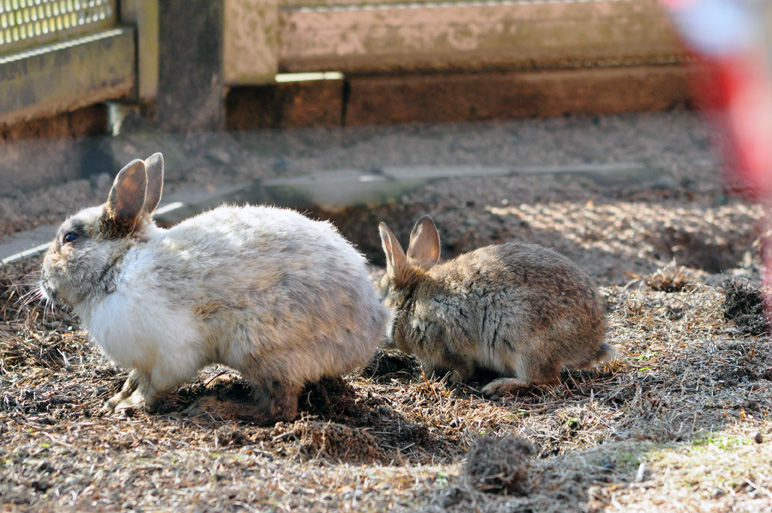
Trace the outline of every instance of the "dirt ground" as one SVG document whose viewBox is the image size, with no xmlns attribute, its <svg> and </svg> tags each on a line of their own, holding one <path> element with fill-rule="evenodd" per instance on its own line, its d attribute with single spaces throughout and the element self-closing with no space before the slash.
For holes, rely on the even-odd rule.
<svg viewBox="0 0 772 513">
<path fill-rule="evenodd" d="M 729 192 L 702 132 L 678 136 L 695 142 L 682 153 L 705 157 L 699 166 L 682 155 L 657 155 L 668 171 L 668 179 L 646 184 L 605 182 L 569 175 L 453 179 L 430 184 L 390 205 L 310 213 L 331 219 L 379 265 L 377 221 L 385 220 L 403 242 L 417 216 L 431 212 L 440 231 L 446 257 L 513 237 L 552 247 L 579 263 L 598 280 L 610 323 L 607 340 L 619 350 L 619 359 L 595 370 L 562 372 L 560 385 L 537 387 L 514 396 L 482 398 L 478 382 L 454 386 L 425 378 L 416 359 L 396 352 L 380 352 L 360 373 L 308 386 L 302 395 L 300 419 L 259 428 L 250 415 L 248 388 L 235 372 L 219 367 L 205 369 L 198 379 L 165 398 L 158 412 L 106 417 L 97 414 L 103 402 L 119 389 L 127 373 L 106 361 L 67 312 L 19 300 L 35 286 L 39 259 L 0 269 L 0 511 L 221 511 L 630 512 L 772 512 L 772 347 L 760 289 L 763 207 Z"/>
</svg>

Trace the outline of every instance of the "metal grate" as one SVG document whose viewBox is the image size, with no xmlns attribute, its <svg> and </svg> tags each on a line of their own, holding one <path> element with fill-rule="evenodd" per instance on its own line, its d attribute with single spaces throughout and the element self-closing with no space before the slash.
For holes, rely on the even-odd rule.
<svg viewBox="0 0 772 513">
<path fill-rule="evenodd" d="M 116 0 L 0 0 L 0 53 L 4 54 L 48 43 L 60 41 L 67 38 L 91 33 L 116 25 Z"/>
</svg>

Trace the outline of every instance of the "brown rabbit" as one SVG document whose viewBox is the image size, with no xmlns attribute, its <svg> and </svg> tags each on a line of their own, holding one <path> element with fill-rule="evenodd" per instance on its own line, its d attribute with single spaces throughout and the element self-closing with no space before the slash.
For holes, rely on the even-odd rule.
<svg viewBox="0 0 772 513">
<path fill-rule="evenodd" d="M 561 368 L 587 368 L 615 356 L 615 349 L 604 341 L 606 325 L 603 307 L 594 282 L 582 269 L 560 254 L 539 246 L 517 242 L 486 246 L 439 265 L 440 239 L 432 218 L 424 215 L 413 227 L 406 256 L 396 238 L 383 222 L 378 228 L 386 256 L 387 271 L 379 285 L 384 304 L 394 311 L 394 319 L 389 331 L 391 342 L 402 351 L 415 354 L 421 359 L 427 373 L 441 375 L 450 372 L 450 381 L 468 380 L 477 369 L 492 371 L 505 377 L 493 381 L 483 388 L 484 395 L 501 395 L 518 388 L 540 383 L 558 383 Z"/>
</svg>

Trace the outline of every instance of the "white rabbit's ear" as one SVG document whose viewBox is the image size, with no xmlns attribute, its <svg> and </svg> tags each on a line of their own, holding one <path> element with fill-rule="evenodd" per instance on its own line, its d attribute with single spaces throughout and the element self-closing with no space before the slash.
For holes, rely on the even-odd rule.
<svg viewBox="0 0 772 513">
<path fill-rule="evenodd" d="M 379 223 L 379 231 L 382 244 L 386 257 L 387 269 L 387 273 L 392 280 L 399 278 L 403 273 L 407 265 L 407 260 L 404 251 L 396 238 L 384 222 Z"/>
<path fill-rule="evenodd" d="M 159 151 L 144 161 L 147 177 L 147 189 L 144 207 L 144 211 L 151 215 L 161 201 L 164 179 L 164 163 L 163 156 Z"/>
<path fill-rule="evenodd" d="M 129 234 L 135 228 L 138 218 L 141 213 L 146 200 L 147 178 L 144 161 L 137 159 L 126 165 L 117 175 L 109 195 L 102 218 L 102 230 L 108 236 L 123 236 Z"/>
<path fill-rule="evenodd" d="M 411 232 L 407 255 L 408 263 L 420 266 L 424 268 L 428 268 L 434 265 L 439 261 L 441 248 L 439 234 L 431 217 L 426 215 L 418 219 Z"/>
</svg>

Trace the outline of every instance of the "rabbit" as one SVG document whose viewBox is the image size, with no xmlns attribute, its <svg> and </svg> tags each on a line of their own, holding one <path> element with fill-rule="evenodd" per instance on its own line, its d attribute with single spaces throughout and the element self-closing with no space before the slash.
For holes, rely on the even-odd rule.
<svg viewBox="0 0 772 513">
<path fill-rule="evenodd" d="M 164 157 L 159 152 L 144 160 L 133 160 L 117 174 L 105 204 L 83 210 L 64 221 L 44 258 L 41 273 L 41 295 L 50 301 L 68 304 L 106 356 L 117 365 L 131 370 L 122 390 L 104 404 L 105 413 L 141 406 L 152 411 L 160 396 L 195 376 L 204 365 L 219 363 L 235 369 L 253 386 L 256 409 L 266 424 L 296 418 L 299 393 L 305 383 L 350 372 L 367 361 L 380 345 L 390 314 L 378 298 L 366 271 L 365 259 L 329 222 L 314 221 L 293 210 L 262 206 L 222 206 L 186 220 L 168 230 L 158 227 L 150 217 L 162 197 Z"/>
<path fill-rule="evenodd" d="M 606 326 L 604 308 L 592 278 L 566 257 L 544 247 L 518 242 L 510 242 L 481 248 L 440 264 L 440 237 L 431 216 L 422 216 L 412 229 L 407 254 L 384 222 L 379 225 L 380 238 L 386 257 L 387 270 L 377 287 L 383 303 L 393 311 L 394 318 L 387 331 L 388 344 L 404 352 L 415 354 L 421 361 L 427 374 L 439 376 L 447 373 L 449 382 L 467 381 L 476 371 L 491 371 L 500 377 L 485 385 L 482 391 L 485 396 L 500 396 L 536 384 L 557 384 L 561 368 L 586 368 L 615 357 L 615 348 L 604 342 Z"/>
</svg>

